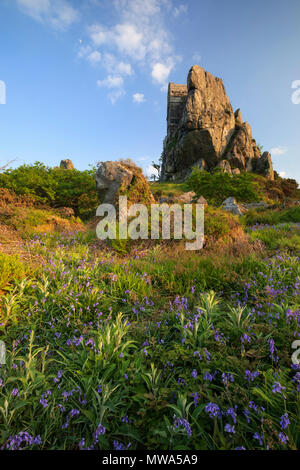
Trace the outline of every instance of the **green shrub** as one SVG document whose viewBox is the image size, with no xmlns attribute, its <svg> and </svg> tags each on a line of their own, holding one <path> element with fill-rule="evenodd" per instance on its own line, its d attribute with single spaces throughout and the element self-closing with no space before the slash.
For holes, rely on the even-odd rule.
<svg viewBox="0 0 300 470">
<path fill-rule="evenodd" d="M 73 170 L 66 170 L 59 168 L 54 168 L 52 171 L 57 182 L 57 188 L 56 186 L 54 205 L 60 207 L 72 207 L 75 213 L 75 216 L 79 216 L 84 219 L 94 215 L 98 202 L 95 182 L 94 177 L 95 169 L 80 171 L 75 169 Z"/>
<path fill-rule="evenodd" d="M 37 200 L 55 207 L 72 207 L 76 215 L 84 219 L 94 215 L 98 202 L 95 182 L 93 176 L 96 170 L 93 168 L 89 170 L 82 171 L 76 170 L 67 170 L 60 168 L 51 168 L 37 161 L 36 163 L 28 165 L 23 165 L 15 169 L 10 169 L 0 174 L 0 187 L 6 188 L 13 191 L 18 195 L 31 195 Z"/>
<path fill-rule="evenodd" d="M 194 169 L 187 181 L 188 188 L 196 193 L 197 197 L 204 196 L 210 203 L 218 205 L 222 203 L 227 197 L 235 197 L 240 202 L 251 202 L 258 201 L 261 197 L 261 192 L 253 174 L 247 173 L 243 173 L 239 175 L 231 175 L 219 169 L 215 170 L 212 172 L 201 171 L 200 169 Z"/>
</svg>

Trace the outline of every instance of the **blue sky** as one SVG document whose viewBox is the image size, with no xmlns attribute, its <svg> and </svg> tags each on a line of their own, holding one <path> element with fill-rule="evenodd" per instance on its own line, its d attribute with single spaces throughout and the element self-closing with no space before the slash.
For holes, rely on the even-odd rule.
<svg viewBox="0 0 300 470">
<path fill-rule="evenodd" d="M 166 129 L 166 89 L 168 81 L 184 84 L 190 66 L 197 63 L 223 80 L 234 109 L 241 107 L 243 119 L 250 123 L 254 138 L 267 150 L 271 150 L 275 169 L 287 177 L 300 178 L 300 0 L 254 0 L 250 2 L 235 0 L 0 0 L 0 85 L 6 85 L 6 105 L 0 105 L 1 134 L 0 163 L 15 159 L 14 166 L 39 160 L 54 166 L 64 158 L 71 158 L 78 169 L 84 169 L 98 161 L 131 158 L 145 169 L 160 156 Z"/>
</svg>

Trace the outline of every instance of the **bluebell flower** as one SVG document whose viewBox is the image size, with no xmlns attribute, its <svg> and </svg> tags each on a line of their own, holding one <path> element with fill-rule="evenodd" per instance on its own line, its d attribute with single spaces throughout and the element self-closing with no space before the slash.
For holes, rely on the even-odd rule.
<svg viewBox="0 0 300 470">
<path fill-rule="evenodd" d="M 281 429 L 285 430 L 288 426 L 290 423 L 290 421 L 287 413 L 285 413 L 282 417 L 281 415 L 280 421 Z"/>
<path fill-rule="evenodd" d="M 235 428 L 234 425 L 230 425 L 229 423 L 227 424 L 226 424 L 224 429 L 225 431 L 226 432 L 232 434 L 236 433 L 235 432 Z"/>
<path fill-rule="evenodd" d="M 205 412 L 209 414 L 210 418 L 219 417 L 221 416 L 221 414 L 219 406 L 215 403 L 210 402 L 205 408 Z"/>
<path fill-rule="evenodd" d="M 287 435 L 282 432 L 280 432 L 278 436 L 280 440 L 283 444 L 287 444 L 287 443 L 289 439 Z"/>
</svg>

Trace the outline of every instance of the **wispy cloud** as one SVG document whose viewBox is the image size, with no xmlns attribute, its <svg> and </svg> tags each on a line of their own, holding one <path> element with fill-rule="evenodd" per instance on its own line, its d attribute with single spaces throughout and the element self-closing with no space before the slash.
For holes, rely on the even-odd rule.
<svg viewBox="0 0 300 470">
<path fill-rule="evenodd" d="M 173 13 L 174 16 L 177 17 L 181 15 L 182 14 L 186 14 L 188 9 L 188 6 L 185 4 L 180 4 L 179 6 L 174 8 Z"/>
<path fill-rule="evenodd" d="M 106 79 L 97 81 L 97 86 L 106 88 L 113 91 L 109 91 L 108 97 L 112 104 L 115 104 L 117 100 L 125 94 L 125 92 L 123 88 L 123 78 L 120 76 L 116 76 L 108 75 Z"/>
<path fill-rule="evenodd" d="M 144 94 L 140 93 L 136 93 L 134 94 L 133 95 L 133 102 L 138 103 L 142 103 L 146 101 L 145 98 Z"/>
<path fill-rule="evenodd" d="M 98 64 L 101 60 L 102 57 L 100 52 L 98 51 L 93 51 L 87 56 L 87 60 L 93 65 L 94 65 Z"/>
<path fill-rule="evenodd" d="M 283 178 L 286 176 L 286 172 L 285 171 L 281 171 L 280 173 L 279 171 L 279 176 Z"/>
<path fill-rule="evenodd" d="M 116 14 L 116 23 L 109 26 L 100 22 L 95 22 L 87 27 L 87 34 L 91 51 L 100 49 L 102 56 L 102 64 L 107 74 L 112 75 L 128 76 L 134 73 L 134 68 L 138 67 L 142 72 L 146 71 L 154 83 L 160 85 L 162 91 L 166 89 L 170 73 L 181 59 L 174 52 L 171 37 L 164 20 L 166 14 L 170 15 L 175 10 L 175 17 L 187 10 L 183 4 L 173 9 L 171 0 L 113 0 L 112 4 Z"/>
<path fill-rule="evenodd" d="M 122 87 L 124 87 L 124 78 L 134 76 L 136 71 L 146 74 L 153 83 L 160 86 L 161 91 L 166 91 L 170 75 L 181 59 L 174 51 L 172 35 L 167 27 L 167 20 L 171 15 L 178 17 L 187 12 L 187 4 L 174 5 L 172 0 L 108 0 L 107 3 L 113 10 L 114 23 L 108 25 L 99 19 L 96 12 L 94 21 L 86 24 L 82 21 L 87 17 L 83 14 L 81 2 L 76 3 L 70 0 L 15 0 L 21 11 L 38 21 L 49 25 L 54 28 L 64 30 L 80 19 L 82 23 L 82 37 L 79 41 L 77 51 L 78 58 L 85 60 L 93 66 L 101 67 L 105 75 L 97 82 L 111 84 L 111 77 L 119 77 L 123 79 Z M 124 90 L 119 89 L 119 97 L 124 94 Z M 90 4 L 101 4 L 93 0 Z M 118 99 L 116 93 L 114 99 Z"/>
<path fill-rule="evenodd" d="M 106 52 L 103 57 L 103 65 L 106 71 L 111 74 L 119 74 L 125 76 L 129 76 L 133 74 L 134 72 L 132 67 L 131 64 L 122 60 L 119 61 L 115 55 Z"/>
<path fill-rule="evenodd" d="M 106 79 L 97 81 L 97 85 L 100 87 L 113 88 L 120 88 L 123 84 L 123 78 L 120 76 L 113 76 L 109 75 Z"/>
<path fill-rule="evenodd" d="M 284 147 L 278 146 L 279 147 L 275 147 L 270 150 L 271 155 L 282 155 L 286 154 L 288 149 Z"/>
<path fill-rule="evenodd" d="M 79 12 L 66 0 L 16 0 L 17 4 L 24 13 L 30 16 L 37 21 L 47 23 L 52 27 L 56 29 L 65 29 L 78 20 L 79 16 Z"/>
</svg>

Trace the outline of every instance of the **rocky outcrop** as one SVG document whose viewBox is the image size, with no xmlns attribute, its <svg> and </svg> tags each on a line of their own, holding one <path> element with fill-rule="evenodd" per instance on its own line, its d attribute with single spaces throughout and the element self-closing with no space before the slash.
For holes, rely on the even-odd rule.
<svg viewBox="0 0 300 470">
<path fill-rule="evenodd" d="M 220 161 L 217 165 L 217 167 L 221 169 L 225 172 L 227 172 L 231 174 L 232 174 L 232 170 L 230 164 L 227 160 L 224 160 Z"/>
<path fill-rule="evenodd" d="M 127 167 L 118 162 L 108 161 L 106 162 L 100 162 L 95 176 L 96 184 L 99 200 L 103 203 L 115 203 L 116 197 L 121 187 L 128 188 L 132 181 L 133 177 L 133 172 Z"/>
<path fill-rule="evenodd" d="M 272 180 L 274 180 L 274 172 L 270 153 L 265 151 L 261 157 L 262 158 L 257 158 L 255 161 L 255 170 L 259 173 L 265 174 L 267 176 Z"/>
<path fill-rule="evenodd" d="M 60 161 L 60 168 L 69 170 L 73 170 L 74 169 L 74 165 L 72 161 L 73 160 L 67 159 Z"/>
<path fill-rule="evenodd" d="M 164 144 L 161 180 L 185 180 L 195 166 L 203 170 L 211 170 L 218 167 L 232 174 L 238 174 L 242 171 L 253 171 L 264 175 L 271 179 L 274 178 L 270 154 L 261 157 L 261 152 L 252 136 L 252 132 L 249 123 L 243 121 L 240 108 L 234 113 L 222 80 L 212 75 L 196 64 L 190 69 L 187 80 L 186 97 L 184 94 L 183 85 L 176 85 L 180 90 L 180 97 L 174 97 L 177 90 L 174 84 L 170 84 L 168 95 L 168 131 Z M 180 100 L 180 107 L 176 106 L 176 113 L 173 101 L 176 99 Z M 169 104 L 170 99 L 173 104 L 173 109 Z"/>
<path fill-rule="evenodd" d="M 135 203 L 154 203 L 155 201 L 153 196 L 150 190 L 149 185 L 146 179 L 142 174 L 142 170 L 133 163 L 124 161 L 108 161 L 106 162 L 99 162 L 95 178 L 98 195 L 101 203 L 108 203 L 117 205 L 118 200 L 118 196 L 123 194 L 128 197 L 128 202 Z"/>
<path fill-rule="evenodd" d="M 231 197 L 229 197 L 224 201 L 222 205 L 222 209 L 235 215 L 241 216 L 246 211 L 244 211 L 242 206 L 238 204 L 235 198 Z"/>
</svg>

